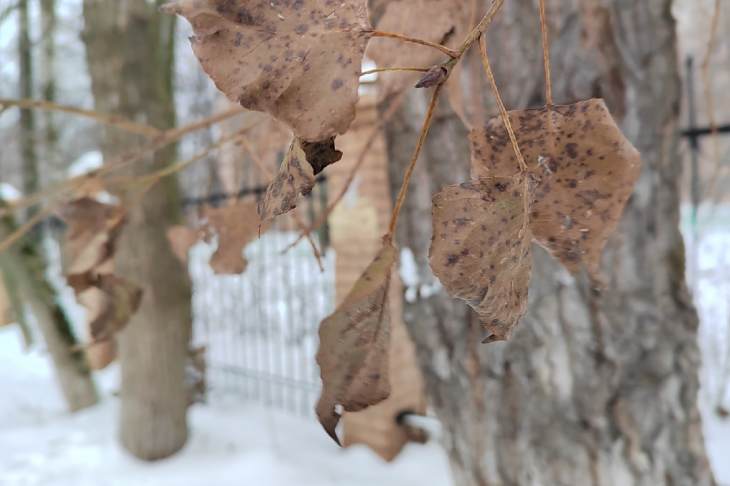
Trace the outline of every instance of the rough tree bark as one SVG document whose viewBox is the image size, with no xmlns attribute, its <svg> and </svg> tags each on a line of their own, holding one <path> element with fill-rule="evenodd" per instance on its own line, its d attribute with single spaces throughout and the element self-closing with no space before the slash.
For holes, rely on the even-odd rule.
<svg viewBox="0 0 730 486">
<path fill-rule="evenodd" d="M 117 273 L 143 287 L 144 295 L 140 309 L 119 336 L 119 352 L 122 370 L 120 438 L 124 447 L 137 457 L 148 460 L 164 458 L 182 448 L 187 438 L 185 366 L 191 329 L 190 284 L 186 268 L 175 258 L 166 239 L 166 228 L 178 220 L 180 213 L 179 189 L 176 178 L 165 178 L 152 190 L 141 196 L 139 192 L 120 194 L 128 211 L 128 221 L 120 240 L 115 261 Z M 143 0 L 124 0 L 118 1 L 84 0 L 85 29 L 84 34 L 96 110 L 117 114 L 162 128 L 172 127 L 175 123 L 172 82 L 174 18 L 159 14 L 156 3 Z M 106 160 L 141 144 L 140 138 L 108 130 L 104 136 L 103 151 Z M 127 171 L 127 176 L 149 171 L 152 165 L 173 162 L 176 150 L 172 148 L 157 153 Z"/>
<path fill-rule="evenodd" d="M 443 295 L 419 294 L 414 302 L 404 302 L 404 318 L 416 343 L 431 405 L 444 425 L 446 446 L 456 485 L 706 485 L 714 483 L 705 453 L 697 402 L 699 353 L 696 341 L 698 319 L 685 286 L 683 243 L 678 228 L 678 182 L 680 174 L 677 125 L 680 91 L 671 0 L 624 1 L 616 0 L 550 2 L 555 102 L 603 95 L 625 132 L 643 154 L 642 175 L 619 228 L 603 256 L 608 289 L 598 295 L 580 278 L 574 279 L 542 250 L 536 250 L 528 314 L 509 342 L 479 345 L 481 334 L 464 307 Z M 434 284 L 427 260 L 430 231 L 430 197 L 441 185 L 466 180 L 469 155 L 460 121 L 443 106 L 417 171 L 397 235 L 399 243 L 414 253 L 423 285 Z M 509 108 L 544 104 L 537 1 L 508 1 L 488 39 L 498 78 Z M 416 95 L 386 129 L 393 187 L 399 186 L 422 117 L 423 95 Z M 532 53 L 517 59 L 508 53 Z"/>
</svg>

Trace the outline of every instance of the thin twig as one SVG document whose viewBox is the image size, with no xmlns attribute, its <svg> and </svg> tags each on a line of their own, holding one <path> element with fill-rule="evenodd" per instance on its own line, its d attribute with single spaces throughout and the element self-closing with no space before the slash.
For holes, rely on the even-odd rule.
<svg viewBox="0 0 730 486">
<path fill-rule="evenodd" d="M 400 212 L 406 196 L 410 180 L 415 168 L 420 153 L 428 134 L 431 124 L 440 92 L 444 83 L 440 83 L 435 88 L 428 106 L 422 127 L 420 131 L 417 143 L 408 166 L 398 195 L 392 213 L 386 239 L 392 239 L 394 234 Z"/>
<path fill-rule="evenodd" d="M 702 72 L 703 88 L 709 125 L 711 133 L 712 149 L 712 157 L 714 165 L 714 169 L 712 175 L 708 180 L 710 181 L 710 186 L 707 191 L 708 194 L 712 192 L 722 166 L 719 154 L 719 149 L 717 133 L 717 124 L 715 115 L 714 96 L 712 88 L 711 68 L 710 61 L 716 44 L 720 13 L 721 0 L 715 0 L 714 8 L 710 28 L 710 32 L 706 49 L 703 57 L 702 68 Z"/>
<path fill-rule="evenodd" d="M 191 133 L 211 126 L 246 111 L 238 106 L 231 109 L 218 113 L 181 127 L 168 130 L 150 140 L 139 149 L 132 152 L 125 153 L 115 158 L 93 173 L 95 176 L 99 177 L 142 160 L 148 154 L 159 150 Z M 51 185 L 7 204 L 6 208 L 0 209 L 0 216 L 28 207 L 36 205 L 45 198 L 57 195 L 64 192 L 73 190 L 79 183 L 88 178 L 90 174 L 82 174 Z"/>
<path fill-rule="evenodd" d="M 431 98 L 415 149 L 406 172 L 393 209 L 388 231 L 386 235 L 386 239 L 392 239 L 397 223 L 398 217 L 406 196 L 410 180 L 416 165 L 419 155 L 427 136 L 441 89 L 448 78 L 454 65 L 460 61 L 468 50 L 488 28 L 503 4 L 505 0 L 494 0 L 489 9 L 478 23 L 465 38 L 455 56 L 442 65 L 447 69 L 446 75 L 436 87 Z"/>
<path fill-rule="evenodd" d="M 457 51 L 437 43 L 435 43 L 425 40 L 411 37 L 402 34 L 396 33 L 373 30 L 370 34 L 374 37 L 391 38 L 404 42 L 422 45 L 436 49 L 453 58 L 456 58 L 460 55 Z"/>
<path fill-rule="evenodd" d="M 269 169 L 259 155 L 254 149 L 247 137 L 243 136 L 241 140 L 241 144 L 252 159 L 257 167 L 269 182 L 273 181 L 274 176 L 273 172 Z M 322 255 L 319 249 L 309 233 L 307 233 L 307 227 L 296 212 L 292 212 L 292 217 L 296 225 L 298 230 L 304 234 L 309 243 L 319 268 L 321 272 L 324 272 L 324 267 L 322 261 Z"/>
<path fill-rule="evenodd" d="M 136 177 L 131 178 L 127 184 L 135 184 L 140 183 L 146 186 L 145 192 L 155 185 L 163 178 L 174 174 L 184 169 L 190 165 L 203 159 L 213 151 L 218 149 L 227 144 L 235 141 L 241 139 L 251 127 L 247 127 L 234 133 L 223 136 L 214 143 L 206 147 L 186 160 L 176 162 L 156 171 Z"/>
<path fill-rule="evenodd" d="M 239 105 L 220 112 L 213 114 L 197 121 L 181 127 L 169 130 L 166 135 L 175 141 L 190 133 L 209 127 L 232 117 L 248 111 Z"/>
<path fill-rule="evenodd" d="M 550 49 L 549 40 L 549 35 L 545 7 L 545 0 L 539 0 L 539 6 L 540 24 L 542 39 L 543 60 L 545 79 L 545 89 L 546 103 L 549 108 L 553 105 L 553 100 L 551 78 L 551 72 L 550 57 L 549 53 Z"/>
<path fill-rule="evenodd" d="M 53 111 L 67 113 L 90 119 L 104 125 L 110 126 L 127 132 L 141 135 L 149 138 L 160 135 L 164 131 L 152 126 L 135 122 L 120 116 L 107 114 L 65 105 L 58 104 L 47 100 L 25 99 L 14 99 L 0 98 L 0 106 L 4 107 L 17 107 L 21 109 L 34 109 L 46 111 Z"/>
<path fill-rule="evenodd" d="M 382 72 L 399 72 L 403 71 L 418 72 L 426 72 L 431 68 L 415 67 L 385 67 L 381 68 L 376 68 L 364 71 L 359 75 L 362 76 Z"/>
<path fill-rule="evenodd" d="M 459 49 L 459 57 L 460 59 L 463 55 L 471 46 L 487 29 L 501 8 L 505 0 L 494 0 L 489 9 L 478 23 L 467 36 L 462 43 L 461 47 Z"/>
<path fill-rule="evenodd" d="M 53 211 L 53 207 L 50 206 L 34 214 L 22 225 L 15 230 L 13 232 L 0 242 L 0 253 L 4 252 L 18 241 L 26 234 L 30 231 L 41 221 Z"/>
</svg>

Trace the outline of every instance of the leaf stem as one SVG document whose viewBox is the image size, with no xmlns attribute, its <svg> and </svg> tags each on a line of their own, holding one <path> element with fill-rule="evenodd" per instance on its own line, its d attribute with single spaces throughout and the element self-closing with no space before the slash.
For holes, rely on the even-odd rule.
<svg viewBox="0 0 730 486">
<path fill-rule="evenodd" d="M 454 65 L 458 63 L 474 42 L 478 40 L 487 29 L 504 3 L 504 0 L 494 0 L 489 9 L 475 27 L 468 34 L 457 51 L 456 50 L 449 60 L 441 65 L 447 70 L 446 76 L 436 87 L 432 95 L 420 133 L 419 137 L 394 206 L 388 231 L 385 239 L 392 239 L 397 223 L 398 217 L 405 199 L 411 178 L 424 143 L 427 137 L 441 89 L 448 78 Z M 525 165 L 523 160 L 521 165 Z"/>
<path fill-rule="evenodd" d="M 414 171 L 420 153 L 428 134 L 433 118 L 437 101 L 444 83 L 440 83 L 434 89 L 419 135 L 418 140 L 407 169 L 398 195 L 392 213 L 386 239 L 392 239 L 394 234 L 400 212 L 406 196 L 410 180 Z"/>
<path fill-rule="evenodd" d="M 485 73 L 489 81 L 499 109 L 500 116 L 508 134 L 519 165 L 520 171 L 526 173 L 528 169 L 518 144 L 508 113 L 501 96 L 489 61 L 485 37 L 483 35 L 480 39 L 480 50 L 481 58 Z"/>
<path fill-rule="evenodd" d="M 377 37 L 397 39 L 402 42 L 417 44 L 427 46 L 436 49 L 453 58 L 459 57 L 459 52 L 445 46 L 422 39 L 414 38 L 403 34 L 388 32 L 374 30 L 370 32 L 373 37 Z"/>
<path fill-rule="evenodd" d="M 520 149 L 507 111 L 501 96 L 489 61 L 485 36 L 480 36 L 480 52 L 483 66 L 499 108 L 500 116 L 511 141 L 512 147 L 518 162 L 523 185 L 523 211 L 524 217 L 522 231 L 526 233 L 528 228 L 530 207 L 528 169 Z"/>
<path fill-rule="evenodd" d="M 542 40 L 543 58 L 545 81 L 545 91 L 546 103 L 548 107 L 553 106 L 553 100 L 551 79 L 551 75 L 549 34 L 546 16 L 545 5 L 545 0 L 539 0 L 539 6 L 540 24 Z"/>
</svg>

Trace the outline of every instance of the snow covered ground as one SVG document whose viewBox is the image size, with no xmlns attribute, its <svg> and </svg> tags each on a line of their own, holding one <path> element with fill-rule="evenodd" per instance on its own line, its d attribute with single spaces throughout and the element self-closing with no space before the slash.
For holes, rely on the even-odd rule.
<svg viewBox="0 0 730 486">
<path fill-rule="evenodd" d="M 116 439 L 117 400 L 111 395 L 116 378 L 116 369 L 105 371 L 99 379 L 106 395 L 101 405 L 74 415 L 65 414 L 45 357 L 38 353 L 24 354 L 15 328 L 0 328 L 0 383 L 3 389 L 0 404 L 0 485 L 5 486 L 234 486 L 321 486 L 336 485 L 359 486 L 386 486 L 449 485 L 448 465 L 445 456 L 435 444 L 409 446 L 394 464 L 387 464 L 366 448 L 357 446 L 343 451 L 335 446 L 313 419 L 297 418 L 261 407 L 238 402 L 194 407 L 190 417 L 192 436 L 184 451 L 169 460 L 150 465 L 136 460 L 119 448 Z"/>
<path fill-rule="evenodd" d="M 16 328 L 0 328 L 0 382 L 3 391 L 0 403 L 0 485 L 5 486 L 285 486 L 324 486 L 335 485 L 358 486 L 449 486 L 450 482 L 446 457 L 436 444 L 409 445 L 394 463 L 388 465 L 365 447 L 355 447 L 343 450 L 335 446 L 312 419 L 298 418 L 258 406 L 234 402 L 193 407 L 190 418 L 192 437 L 185 449 L 171 459 L 154 464 L 147 464 L 136 460 L 119 448 L 116 438 L 117 399 L 112 394 L 117 378 L 117 369 L 109 369 L 98 377 L 105 396 L 101 404 L 89 410 L 72 415 L 65 413 L 46 359 L 40 352 L 24 354 Z M 730 486 L 730 465 L 727 460 L 727 452 L 730 448 L 730 421 L 722 422 L 708 414 L 705 426 L 706 441 L 720 486 Z"/>
</svg>

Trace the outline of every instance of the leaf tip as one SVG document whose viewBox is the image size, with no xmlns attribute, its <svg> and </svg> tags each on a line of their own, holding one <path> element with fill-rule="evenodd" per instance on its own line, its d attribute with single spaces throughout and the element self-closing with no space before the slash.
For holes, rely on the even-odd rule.
<svg viewBox="0 0 730 486">
<path fill-rule="evenodd" d="M 508 340 L 509 336 L 505 334 L 505 335 L 493 333 L 491 333 L 485 337 L 481 342 L 482 344 L 486 344 Z"/>
<path fill-rule="evenodd" d="M 320 423 L 327 434 L 338 446 L 342 447 L 342 444 L 336 432 L 336 428 L 340 420 L 340 416 L 336 411 L 334 407 L 327 402 L 326 404 L 321 401 L 317 404 L 316 411 Z"/>
</svg>

